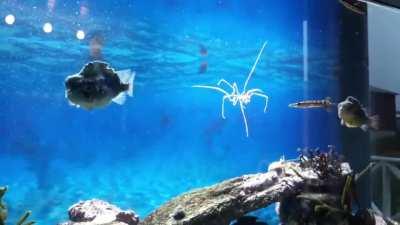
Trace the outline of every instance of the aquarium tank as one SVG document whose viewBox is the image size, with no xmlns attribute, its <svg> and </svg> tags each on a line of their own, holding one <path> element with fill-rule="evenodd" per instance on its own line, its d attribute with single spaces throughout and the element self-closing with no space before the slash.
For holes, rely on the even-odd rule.
<svg viewBox="0 0 400 225">
<path fill-rule="evenodd" d="M 341 220 L 352 221 L 344 224 L 370 224 L 359 219 L 368 212 L 369 219 L 380 217 L 395 224 L 396 213 L 400 212 L 399 201 L 394 190 L 399 187 L 391 173 L 400 177 L 397 127 L 400 108 L 395 96 L 400 93 L 398 76 L 399 33 L 393 34 L 400 23 L 400 14 L 395 1 L 319 0 L 248 0 L 153 0 L 80 0 L 72 1 L 50 0 L 2 0 L 0 6 L 0 184 L 0 224 L 99 224 L 162 225 L 327 224 L 341 224 Z M 393 142 L 396 147 L 381 147 Z M 387 177 L 381 180 L 380 170 Z"/>
</svg>

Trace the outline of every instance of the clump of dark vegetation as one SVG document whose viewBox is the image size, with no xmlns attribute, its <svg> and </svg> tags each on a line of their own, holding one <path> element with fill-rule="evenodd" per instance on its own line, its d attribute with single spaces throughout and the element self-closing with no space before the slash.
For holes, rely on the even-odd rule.
<svg viewBox="0 0 400 225">
<path fill-rule="evenodd" d="M 0 225 L 6 225 L 7 215 L 8 217 L 8 211 L 6 205 L 3 201 L 3 198 L 8 189 L 6 188 L 8 187 L 0 187 Z M 16 224 L 17 225 L 32 225 L 36 223 L 33 221 L 28 221 L 28 219 L 31 214 L 31 212 L 30 211 L 26 211 L 19 219 Z"/>
<path fill-rule="evenodd" d="M 333 146 L 328 146 L 329 150 L 325 152 L 321 152 L 319 148 L 313 149 L 308 148 L 299 150 L 300 152 L 300 168 L 310 168 L 317 173 L 319 179 L 323 180 L 327 180 L 333 178 L 342 177 L 342 170 L 341 165 L 343 162 L 343 157 L 336 152 Z"/>
<path fill-rule="evenodd" d="M 330 145 L 327 151 L 321 151 L 318 149 L 310 149 L 308 148 L 300 150 L 300 156 L 298 162 L 300 167 L 305 170 L 311 170 L 318 176 L 315 178 L 302 178 L 306 179 L 303 186 L 296 195 L 287 196 L 280 200 L 279 214 L 282 224 L 301 225 L 307 224 L 328 225 L 348 224 L 349 225 L 375 225 L 377 221 L 385 221 L 385 224 L 398 225 L 390 219 L 380 215 L 380 212 L 370 209 L 365 209 L 360 207 L 356 190 L 356 185 L 359 178 L 369 171 L 373 164 L 368 165 L 363 171 L 356 173 L 350 169 L 350 165 L 344 161 L 344 157 L 335 151 Z"/>
</svg>

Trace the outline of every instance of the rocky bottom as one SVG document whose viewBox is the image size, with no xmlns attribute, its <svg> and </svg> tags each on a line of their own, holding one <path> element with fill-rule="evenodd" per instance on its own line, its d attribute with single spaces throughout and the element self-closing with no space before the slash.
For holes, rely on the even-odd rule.
<svg viewBox="0 0 400 225">
<path fill-rule="evenodd" d="M 59 225 L 109 225 L 114 224 L 127 225 L 231 225 L 267 225 L 256 218 L 245 215 L 256 210 L 264 208 L 274 203 L 278 204 L 277 212 L 283 225 L 398 225 L 399 224 L 383 216 L 378 210 L 366 209 L 357 209 L 357 199 L 354 187 L 360 175 L 353 172 L 347 162 L 342 161 L 342 157 L 332 151 L 324 152 L 308 150 L 301 154 L 298 160 L 281 160 L 270 164 L 267 172 L 242 176 L 224 181 L 215 185 L 185 193 L 167 202 L 141 221 L 132 210 L 124 211 L 106 202 L 99 200 L 91 200 L 77 203 L 69 209 L 69 221 Z M 356 213 L 352 212 L 356 209 Z"/>
</svg>

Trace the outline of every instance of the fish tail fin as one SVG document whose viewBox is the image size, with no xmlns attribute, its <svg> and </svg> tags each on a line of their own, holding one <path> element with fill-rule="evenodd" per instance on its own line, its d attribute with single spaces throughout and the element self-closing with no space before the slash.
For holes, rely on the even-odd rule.
<svg viewBox="0 0 400 225">
<path fill-rule="evenodd" d="M 127 94 L 132 97 L 133 96 L 134 82 L 135 76 L 135 72 L 133 72 L 132 71 L 131 76 L 128 82 L 129 87 L 128 88 Z"/>
<path fill-rule="evenodd" d="M 376 115 L 369 117 L 369 122 L 368 126 L 373 129 L 376 130 L 378 130 L 380 125 L 380 122 L 379 115 Z"/>
<path fill-rule="evenodd" d="M 128 70 L 117 71 L 117 73 L 120 79 L 123 84 L 127 85 L 127 89 L 126 91 L 129 96 L 132 96 L 133 94 L 134 82 L 135 76 L 135 72 L 130 70 L 131 69 L 126 69 Z"/>
<path fill-rule="evenodd" d="M 126 69 L 128 70 L 117 71 L 118 77 L 120 78 L 121 82 L 124 86 L 124 91 L 120 93 L 116 97 L 112 99 L 112 101 L 120 105 L 122 105 L 125 103 L 127 95 L 130 96 L 134 95 L 133 94 L 133 89 L 135 76 L 135 72 L 130 70 L 131 69 Z"/>
<path fill-rule="evenodd" d="M 121 93 L 111 100 L 114 102 L 120 105 L 123 105 L 125 103 L 126 99 L 126 94 L 125 92 L 121 92 Z"/>
</svg>

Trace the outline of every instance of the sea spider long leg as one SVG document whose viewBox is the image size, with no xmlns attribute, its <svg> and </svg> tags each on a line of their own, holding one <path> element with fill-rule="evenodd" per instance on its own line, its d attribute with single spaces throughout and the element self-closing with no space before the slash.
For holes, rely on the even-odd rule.
<svg viewBox="0 0 400 225">
<path fill-rule="evenodd" d="M 264 98 L 265 100 L 264 113 L 266 112 L 268 104 L 269 98 L 262 90 L 258 89 L 252 89 L 247 92 L 248 93 L 250 98 L 254 95 L 257 96 Z"/>
<path fill-rule="evenodd" d="M 221 88 L 213 86 L 201 85 L 194 85 L 191 87 L 203 88 L 215 90 L 221 92 L 226 95 L 230 95 L 229 93 Z"/>
<path fill-rule="evenodd" d="M 245 128 L 246 133 L 246 137 L 250 136 L 249 135 L 248 128 L 247 120 L 244 109 L 244 106 L 242 102 L 239 102 L 241 111 L 243 117 Z"/>
<path fill-rule="evenodd" d="M 226 119 L 224 112 L 224 108 L 225 100 L 230 97 L 226 95 L 224 96 L 223 96 L 222 100 L 221 111 L 221 115 L 223 119 Z"/>
<path fill-rule="evenodd" d="M 266 111 L 268 106 L 268 102 L 269 98 L 267 95 L 258 93 L 256 93 L 252 94 L 260 97 L 263 97 L 265 99 L 264 114 Z"/>
<path fill-rule="evenodd" d="M 264 43 L 256 59 L 255 63 L 254 63 L 252 68 L 248 75 L 248 76 L 243 87 L 243 91 L 244 93 L 247 87 L 247 85 L 252 75 L 253 74 L 258 63 L 262 53 L 263 52 L 265 47 L 267 43 L 268 42 L 264 42 Z"/>
<path fill-rule="evenodd" d="M 234 90 L 234 86 L 228 82 L 224 79 L 222 79 L 216 84 L 219 86 L 223 83 L 227 85 Z"/>
</svg>

